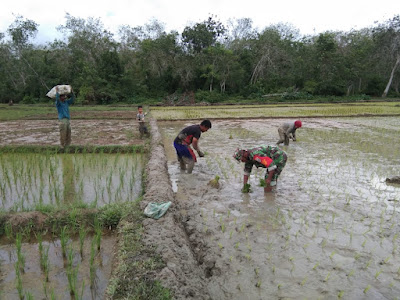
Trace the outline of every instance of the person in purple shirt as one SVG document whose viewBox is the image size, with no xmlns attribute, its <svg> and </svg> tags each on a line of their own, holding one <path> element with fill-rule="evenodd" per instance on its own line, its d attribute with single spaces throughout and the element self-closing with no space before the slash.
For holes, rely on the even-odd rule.
<svg viewBox="0 0 400 300">
<path fill-rule="evenodd" d="M 70 119 L 69 106 L 75 101 L 75 96 L 71 87 L 71 97 L 67 99 L 67 95 L 60 95 L 59 92 L 58 85 L 56 88 L 56 98 L 55 103 L 58 113 L 59 124 L 60 136 L 60 142 L 62 150 L 63 149 L 71 144 L 71 132 Z"/>
</svg>

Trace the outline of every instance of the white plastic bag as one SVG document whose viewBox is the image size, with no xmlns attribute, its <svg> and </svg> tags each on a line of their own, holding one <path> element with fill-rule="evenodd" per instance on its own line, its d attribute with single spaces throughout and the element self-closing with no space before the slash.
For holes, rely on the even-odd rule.
<svg viewBox="0 0 400 300">
<path fill-rule="evenodd" d="M 61 95 L 66 95 L 71 93 L 72 89 L 73 88 L 69 85 L 58 85 L 59 93 Z M 58 86 L 54 86 L 46 95 L 47 96 L 50 98 L 55 99 L 56 95 L 56 87 Z"/>
</svg>

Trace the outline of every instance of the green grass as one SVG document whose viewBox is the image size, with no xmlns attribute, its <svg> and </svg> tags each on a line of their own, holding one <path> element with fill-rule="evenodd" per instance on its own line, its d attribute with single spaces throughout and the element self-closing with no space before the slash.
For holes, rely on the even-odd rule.
<svg viewBox="0 0 400 300">
<path fill-rule="evenodd" d="M 156 106 L 146 107 L 146 111 L 150 110 L 154 118 L 164 120 L 218 118 L 241 118 L 245 117 L 250 118 L 275 117 L 320 117 L 343 116 L 368 115 L 400 115 L 400 101 L 392 101 L 384 102 L 380 101 L 378 102 L 326 103 L 295 103 L 285 102 L 277 104 L 260 104 L 260 101 L 256 104 L 223 105 L 201 106 Z M 57 109 L 50 103 L 47 105 L 25 105 L 21 104 L 10 106 L 4 104 L 0 104 L 0 121 L 6 121 L 22 119 L 57 119 Z M 137 109 L 137 105 L 103 106 L 84 106 L 72 105 L 70 108 L 72 119 L 75 113 L 117 111 L 130 112 L 133 119 Z M 75 118 L 100 118 L 105 119 L 116 117 L 104 115 L 94 117 L 89 114 L 81 114 L 80 117 L 75 116 Z"/>
<path fill-rule="evenodd" d="M 400 102 L 375 102 L 373 103 L 355 103 L 339 104 L 335 103 L 317 104 L 287 104 L 255 105 L 232 105 L 210 106 L 198 106 L 194 107 L 190 106 L 172 107 L 151 107 L 151 113 L 154 118 L 161 120 L 207 119 L 213 119 L 258 118 L 299 117 L 324 117 L 367 116 L 374 115 L 381 116 L 400 115 Z"/>
<path fill-rule="evenodd" d="M 19 225 L 14 227 L 10 226 L 10 220 L 13 213 L 0 212 L 0 236 L 6 236 L 10 239 L 17 234 L 22 233 L 27 236 L 39 233 L 45 233 L 50 231 L 55 235 L 59 235 L 62 228 L 65 227 L 73 234 L 78 234 L 80 229 L 84 227 L 88 228 L 89 232 L 94 230 L 94 225 L 97 221 L 100 227 L 108 229 L 115 229 L 122 218 L 126 216 L 126 212 L 130 210 L 133 204 L 128 202 L 126 203 L 119 203 L 107 204 L 98 209 L 88 207 L 84 205 L 69 205 L 56 208 L 50 205 L 40 207 L 36 207 L 36 211 L 45 215 L 45 222 L 38 227 L 35 221 L 37 217 L 36 213 L 29 216 L 29 212 L 25 212 L 25 220 Z"/>
<path fill-rule="evenodd" d="M 117 261 L 112 278 L 110 279 L 106 294 L 106 299 L 147 299 L 149 300 L 158 299 L 162 300 L 173 299 L 170 291 L 161 285 L 159 281 L 153 279 L 155 274 L 164 268 L 165 264 L 162 259 L 156 252 L 154 248 L 145 247 L 142 242 L 143 229 L 142 225 L 143 215 L 138 204 L 128 207 L 126 216 L 122 220 L 118 230 L 120 236 L 116 261 Z"/>
</svg>

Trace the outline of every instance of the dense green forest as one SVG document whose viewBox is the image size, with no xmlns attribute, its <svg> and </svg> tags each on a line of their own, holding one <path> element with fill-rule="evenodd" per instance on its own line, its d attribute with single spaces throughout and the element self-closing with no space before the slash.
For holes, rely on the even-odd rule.
<svg viewBox="0 0 400 300">
<path fill-rule="evenodd" d="M 33 44 L 39 25 L 34 21 L 18 16 L 5 32 L 0 32 L 0 103 L 32 103 L 49 102 L 45 95 L 50 88 L 57 84 L 72 84 L 79 103 L 87 104 L 136 103 L 148 103 L 152 101 L 162 101 L 167 104 L 174 104 L 180 101 L 220 103 L 227 100 L 255 99 L 259 101 L 278 94 L 284 99 L 309 99 L 320 96 L 378 97 L 399 96 L 400 72 L 400 15 L 363 29 L 346 32 L 329 31 L 313 35 L 303 36 L 292 25 L 280 24 L 271 25 L 260 31 L 253 28 L 251 19 L 235 19 L 224 25 L 214 16 L 192 26 L 186 26 L 181 34 L 175 31 L 166 32 L 164 25 L 156 20 L 135 28 L 122 24 L 116 36 L 104 28 L 100 19 L 91 18 L 83 19 L 66 14 L 65 23 L 57 28 L 63 35 L 63 39 L 41 45 Z"/>
</svg>

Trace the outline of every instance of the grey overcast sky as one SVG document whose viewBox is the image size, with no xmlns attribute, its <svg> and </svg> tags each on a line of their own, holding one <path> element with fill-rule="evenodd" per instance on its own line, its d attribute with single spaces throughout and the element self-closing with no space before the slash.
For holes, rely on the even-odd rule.
<svg viewBox="0 0 400 300">
<path fill-rule="evenodd" d="M 301 34 L 312 34 L 332 30 L 348 31 L 352 29 L 359 29 L 373 25 L 375 21 L 382 22 L 400 13 L 400 0 L 337 0 L 333 1 L 321 0 L 203 0 L 196 1 L 184 0 L 102 0 L 95 1 L 77 0 L 56 1 L 52 0 L 6 0 L 1 3 L 0 16 L 0 32 L 5 32 L 15 19 L 15 15 L 20 15 L 39 24 L 37 40 L 41 42 L 52 41 L 56 38 L 61 38 L 55 27 L 65 24 L 65 16 L 67 12 L 73 16 L 85 19 L 89 17 L 99 18 L 107 29 L 116 34 L 120 25 L 128 25 L 132 27 L 146 24 L 152 19 L 156 19 L 165 24 L 166 31 L 175 30 L 181 33 L 185 26 L 204 21 L 211 15 L 226 25 L 229 18 L 252 18 L 254 28 L 262 29 L 269 25 L 279 23 L 288 23 L 299 29 Z"/>
</svg>

